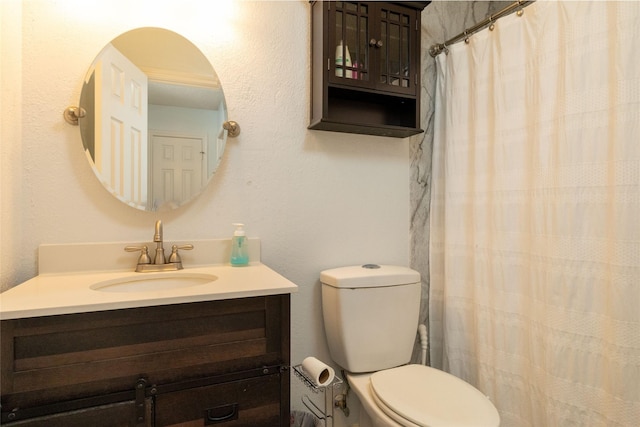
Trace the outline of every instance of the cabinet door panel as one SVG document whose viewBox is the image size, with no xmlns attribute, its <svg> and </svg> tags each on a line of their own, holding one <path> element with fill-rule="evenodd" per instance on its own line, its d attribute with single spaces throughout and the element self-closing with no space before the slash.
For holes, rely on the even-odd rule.
<svg viewBox="0 0 640 427">
<path fill-rule="evenodd" d="M 370 67 L 370 55 L 371 49 L 369 45 L 370 31 L 370 14 L 371 7 L 365 2 L 336 2 L 329 4 L 329 24 L 334 33 L 330 47 L 329 57 L 332 64 L 329 79 L 333 83 L 364 87 L 371 87 L 376 83 L 370 81 L 371 72 Z"/>
<path fill-rule="evenodd" d="M 380 33 L 378 37 L 380 46 L 377 51 L 379 60 L 378 69 L 379 82 L 376 89 L 391 91 L 411 95 L 416 94 L 418 82 L 417 78 L 419 55 L 411 53 L 415 50 L 417 41 L 416 20 L 416 11 L 405 7 L 389 4 L 380 5 Z"/>
</svg>

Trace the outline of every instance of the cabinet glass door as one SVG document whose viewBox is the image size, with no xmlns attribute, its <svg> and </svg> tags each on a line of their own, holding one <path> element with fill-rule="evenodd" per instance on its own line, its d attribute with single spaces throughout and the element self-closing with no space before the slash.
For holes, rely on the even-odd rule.
<svg viewBox="0 0 640 427">
<path fill-rule="evenodd" d="M 417 24 L 416 11 L 405 6 L 386 2 L 358 2 L 337 1 L 329 3 L 329 26 L 331 32 L 329 39 L 329 55 L 334 55 L 328 60 L 334 64 L 329 67 L 329 81 L 333 83 L 366 89 L 378 90 L 411 95 L 415 95 L 417 85 L 416 76 L 419 57 L 416 50 Z"/>
<path fill-rule="evenodd" d="M 365 3 L 336 1 L 335 6 L 335 33 L 334 38 L 336 46 L 334 59 L 335 63 L 335 76 L 338 81 L 351 80 L 353 85 L 353 80 L 370 81 L 368 38 L 369 30 L 369 5 Z"/>
<path fill-rule="evenodd" d="M 380 13 L 380 34 L 378 43 L 379 51 L 379 61 L 378 84 L 396 87 L 398 91 L 404 91 L 400 88 L 412 89 L 415 70 L 415 65 L 411 61 L 411 51 L 412 43 L 411 36 L 413 32 L 411 26 L 414 21 L 409 11 L 405 12 L 401 9 L 394 9 L 382 6 Z"/>
</svg>

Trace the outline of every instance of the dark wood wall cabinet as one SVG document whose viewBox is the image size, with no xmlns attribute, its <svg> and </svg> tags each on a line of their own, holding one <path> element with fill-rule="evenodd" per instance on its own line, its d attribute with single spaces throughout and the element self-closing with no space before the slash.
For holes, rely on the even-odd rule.
<svg viewBox="0 0 640 427">
<path fill-rule="evenodd" d="M 269 296 L 86 313 L 7 320 L 1 321 L 1 421 L 8 426 L 83 426 L 205 426 L 210 425 L 259 427 L 290 426 L 289 393 L 290 295 Z"/>
<path fill-rule="evenodd" d="M 420 133 L 420 109 L 421 11 L 431 2 L 383 2 L 311 1 L 312 42 L 312 97 L 310 129 L 399 137 L 405 137 Z"/>
</svg>

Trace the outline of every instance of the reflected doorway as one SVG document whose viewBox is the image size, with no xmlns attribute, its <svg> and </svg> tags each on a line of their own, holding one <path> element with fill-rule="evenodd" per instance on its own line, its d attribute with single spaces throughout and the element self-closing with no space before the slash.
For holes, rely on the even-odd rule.
<svg viewBox="0 0 640 427">
<path fill-rule="evenodd" d="M 198 194 L 206 183 L 207 179 L 203 171 L 206 171 L 206 136 L 181 135 L 156 131 L 151 131 L 150 136 L 151 161 L 150 182 L 150 193 L 152 197 L 152 211 L 164 210 L 178 206 Z"/>
</svg>

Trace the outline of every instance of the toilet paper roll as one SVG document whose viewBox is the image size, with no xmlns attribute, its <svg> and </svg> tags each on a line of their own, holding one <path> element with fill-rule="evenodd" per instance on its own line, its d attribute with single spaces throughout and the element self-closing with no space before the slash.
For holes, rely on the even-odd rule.
<svg viewBox="0 0 640 427">
<path fill-rule="evenodd" d="M 306 376 L 317 386 L 326 386 L 332 383 L 335 376 L 335 372 L 333 368 L 314 357 L 308 357 L 303 360 L 301 367 Z"/>
</svg>

